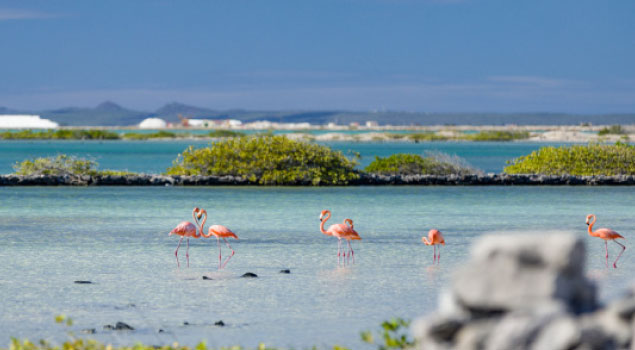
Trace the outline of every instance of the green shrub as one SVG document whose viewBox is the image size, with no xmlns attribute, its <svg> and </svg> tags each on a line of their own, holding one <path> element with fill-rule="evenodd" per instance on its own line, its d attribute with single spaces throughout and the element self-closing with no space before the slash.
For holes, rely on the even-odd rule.
<svg viewBox="0 0 635 350">
<path fill-rule="evenodd" d="M 423 157 L 419 155 L 398 153 L 387 157 L 377 157 L 364 170 L 369 173 L 374 173 L 384 175 L 410 175 L 421 174 L 438 175 L 461 174 L 471 174 L 479 172 L 470 167 L 457 157 L 453 157 L 440 153 L 431 153 L 430 155 Z"/>
<path fill-rule="evenodd" d="M 68 139 L 89 140 L 114 140 L 120 138 L 118 134 L 110 131 L 93 129 L 89 130 L 82 130 L 62 129 L 56 130 L 36 131 L 30 130 L 23 130 L 14 132 L 8 131 L 0 133 L 0 139 L 63 139 L 70 140 Z"/>
<path fill-rule="evenodd" d="M 382 341 L 378 343 L 378 350 L 403 349 L 412 349 L 416 342 L 408 337 L 408 329 L 411 322 L 398 318 L 394 318 L 388 321 L 385 321 L 381 324 L 382 330 L 379 335 Z M 375 344 L 375 340 L 373 334 L 369 331 L 361 332 L 361 337 L 363 341 L 369 344 Z"/>
<path fill-rule="evenodd" d="M 61 154 L 54 157 L 37 158 L 32 160 L 25 160 L 14 165 L 15 174 L 20 175 L 73 175 L 71 176 L 88 175 L 92 176 L 99 175 L 128 175 L 133 173 L 123 171 L 105 170 L 101 171 L 97 170 L 98 163 L 94 161 Z"/>
<path fill-rule="evenodd" d="M 558 175 L 617 175 L 622 174 L 635 175 L 635 146 L 619 142 L 614 145 L 600 144 L 578 145 L 558 147 L 543 147 L 529 154 L 507 162 L 508 166 L 504 169 L 504 173 L 515 174 L 535 174 Z"/>
<path fill-rule="evenodd" d="M 144 140 L 158 138 L 175 138 L 178 136 L 175 133 L 166 131 L 157 131 L 159 132 L 151 133 L 127 133 L 123 135 L 123 138 L 133 140 Z"/>
<path fill-rule="evenodd" d="M 284 136 L 254 136 L 250 137 L 230 138 L 211 143 L 210 147 L 195 150 L 191 145 L 174 162 L 172 167 L 168 168 L 167 173 L 171 175 L 225 175 L 240 176 L 261 184 L 270 185 L 278 185 L 308 183 L 315 185 L 327 185 L 346 184 L 351 180 L 358 178 L 358 174 L 354 170 L 357 161 L 348 159 L 340 152 L 336 152 L 325 146 L 288 139 Z"/>
<path fill-rule="evenodd" d="M 429 132 L 425 132 L 427 133 L 418 133 L 408 134 L 407 137 L 409 139 L 416 142 L 427 141 L 447 141 L 449 138 L 446 136 L 439 135 L 435 133 Z"/>
<path fill-rule="evenodd" d="M 245 134 L 241 132 L 238 132 L 230 130 L 221 129 L 217 129 L 212 131 L 208 133 L 208 136 L 214 138 L 218 138 L 237 137 L 244 136 Z"/>
<path fill-rule="evenodd" d="M 609 127 L 605 127 L 598 132 L 598 135 L 601 136 L 612 134 L 621 135 L 626 134 L 625 130 L 620 126 L 622 125 L 613 125 Z"/>
<path fill-rule="evenodd" d="M 520 140 L 529 138 L 529 132 L 525 131 L 499 131 L 492 130 L 488 131 L 482 131 L 475 134 L 470 134 L 464 135 L 460 137 L 461 140 L 470 141 L 507 141 Z"/>
</svg>

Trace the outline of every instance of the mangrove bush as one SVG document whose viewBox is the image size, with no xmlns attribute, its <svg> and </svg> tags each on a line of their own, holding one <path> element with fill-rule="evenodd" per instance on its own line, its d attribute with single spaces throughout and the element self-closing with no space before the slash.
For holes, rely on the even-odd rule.
<svg viewBox="0 0 635 350">
<path fill-rule="evenodd" d="M 472 168 L 459 158 L 450 156 L 440 153 L 430 153 L 426 156 L 422 156 L 414 154 L 397 153 L 387 157 L 381 157 L 375 156 L 375 158 L 364 170 L 369 173 L 374 173 L 384 175 L 414 175 L 419 174 L 438 175 L 461 174 L 472 174 L 479 171 Z"/>
<path fill-rule="evenodd" d="M 53 157 L 48 157 L 36 158 L 32 160 L 25 160 L 14 165 L 15 174 L 20 175 L 56 175 L 54 176 L 69 175 L 73 176 L 88 175 L 92 176 L 99 175 L 128 175 L 133 174 L 125 171 L 103 170 L 98 170 L 98 163 L 94 161 L 76 157 L 61 154 Z"/>
<path fill-rule="evenodd" d="M 93 129 L 89 130 L 79 130 L 65 129 L 55 130 L 35 131 L 28 129 L 29 130 L 9 131 L 0 132 L 0 139 L 53 139 L 68 140 L 72 139 L 81 140 L 115 140 L 120 138 L 119 134 L 110 131 Z"/>
<path fill-rule="evenodd" d="M 599 136 L 609 135 L 613 134 L 614 135 L 621 135 L 626 134 L 626 131 L 620 126 L 622 125 L 613 125 L 611 126 L 602 128 L 598 133 Z"/>
<path fill-rule="evenodd" d="M 346 184 L 350 181 L 359 177 L 354 168 L 358 162 L 345 157 L 342 153 L 320 145 L 299 141 L 291 140 L 284 136 L 266 136 L 259 136 L 232 138 L 225 139 L 212 143 L 209 147 L 197 149 L 190 146 L 174 161 L 172 166 L 166 171 L 170 175 L 229 175 L 242 177 L 263 185 L 278 185 L 297 184 L 330 185 Z"/>
<path fill-rule="evenodd" d="M 635 146 L 619 142 L 614 145 L 602 144 L 577 145 L 557 147 L 542 147 L 528 155 L 517 158 L 507 162 L 509 164 L 503 171 L 509 174 L 534 174 L 557 175 L 635 175 Z"/>
</svg>

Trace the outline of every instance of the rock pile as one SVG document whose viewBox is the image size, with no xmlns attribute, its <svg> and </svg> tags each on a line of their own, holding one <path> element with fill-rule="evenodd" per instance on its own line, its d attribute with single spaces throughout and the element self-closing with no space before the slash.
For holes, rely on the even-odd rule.
<svg viewBox="0 0 635 350">
<path fill-rule="evenodd" d="M 421 185 L 425 186 L 434 185 L 457 186 L 484 185 L 605 185 L 623 186 L 635 185 L 635 176 L 629 175 L 606 176 L 602 175 L 591 176 L 523 175 L 496 174 L 476 175 L 399 175 L 360 174 L 360 178 L 349 182 L 350 185 Z M 0 175 L 0 186 L 174 186 L 206 186 L 229 185 L 258 185 L 258 181 L 251 181 L 239 176 L 173 176 L 150 174 L 139 174 L 137 175 L 100 175 L 96 176 L 82 175 Z M 311 182 L 306 180 L 291 185 L 310 186 Z"/>
<path fill-rule="evenodd" d="M 585 250 L 581 239 L 565 234 L 537 235 L 487 236 L 481 239 L 473 249 L 471 261 L 454 275 L 451 291 L 442 294 L 439 309 L 436 313 L 416 321 L 413 326 L 413 332 L 417 341 L 416 349 L 610 349 L 629 349 L 633 341 L 633 330 L 635 326 L 635 294 L 632 292 L 605 307 L 600 307 L 597 302 L 595 285 L 585 277 L 584 270 Z"/>
</svg>

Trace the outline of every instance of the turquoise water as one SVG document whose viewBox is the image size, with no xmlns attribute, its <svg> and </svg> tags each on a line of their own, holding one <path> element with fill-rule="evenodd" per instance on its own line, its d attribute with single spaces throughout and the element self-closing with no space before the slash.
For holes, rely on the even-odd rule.
<svg viewBox="0 0 635 350">
<path fill-rule="evenodd" d="M 52 322 L 55 314 L 65 313 L 76 321 L 70 329 L 81 336 L 81 329 L 96 328 L 93 338 L 122 345 L 140 341 L 152 344 L 178 342 L 190 345 L 205 339 L 210 346 L 240 344 L 253 347 L 262 340 L 268 344 L 301 348 L 339 344 L 359 349 L 370 348 L 359 341 L 359 331 L 377 329 L 381 321 L 394 316 L 412 318 L 435 309 L 438 294 L 457 267 L 466 261 L 471 243 L 488 232 L 565 230 L 584 238 L 588 248 L 587 274 L 599 282 L 602 299 L 616 295 L 631 282 L 635 259 L 632 252 L 635 192 L 632 188 L 600 187 L 514 187 L 376 187 L 330 188 L 135 187 L 93 188 L 0 188 L 0 290 L 0 344 L 8 344 L 10 336 L 57 341 L 67 339 L 63 327 Z M 173 253 L 178 240 L 166 234 L 182 220 L 188 220 L 193 206 L 207 208 L 211 223 L 224 224 L 237 233 L 241 240 L 231 242 L 237 253 L 224 271 L 218 273 L 216 243 L 209 239 L 192 239 L 190 253 L 191 267 L 177 269 Z M 351 217 L 364 240 L 354 243 L 357 263 L 347 267 L 337 266 L 337 240 L 319 233 L 319 212 L 327 207 L 333 211 L 332 223 Z M 627 249 L 616 270 L 604 268 L 604 242 L 586 235 L 585 214 L 597 213 L 599 227 L 610 227 L 626 236 Z M 421 244 L 420 237 L 432 227 L 442 230 L 446 239 L 439 266 L 432 266 L 432 249 Z M 132 332 L 103 331 L 101 326 L 123 320 L 137 329 Z M 261 276 L 256 279 L 242 279 L 238 277 L 249 270 Z M 74 280 L 91 280 L 95 284 L 77 285 Z M 289 275 L 277 273 L 285 267 L 292 271 Z M 212 326 L 221 319 L 227 327 Z M 618 251 L 611 246 L 611 258 Z M 214 280 L 202 280 L 204 274 Z"/>
<path fill-rule="evenodd" d="M 37 157 L 52 156 L 60 153 L 84 157 L 97 161 L 102 169 L 126 170 L 134 172 L 153 173 L 162 173 L 170 166 L 177 155 L 189 146 L 204 147 L 210 143 L 207 141 L 182 140 L 178 141 L 0 141 L 0 174 L 13 172 L 12 165 L 23 160 Z M 427 143 L 383 142 L 358 143 L 352 142 L 325 142 L 325 144 L 352 157 L 352 152 L 359 152 L 362 157 L 359 165 L 365 167 L 377 156 L 388 156 L 395 153 L 407 153 L 424 154 L 429 151 L 446 153 L 464 158 L 470 164 L 486 172 L 501 172 L 506 161 L 532 152 L 545 145 L 562 145 L 557 143 L 549 144 L 544 143 L 516 142 L 507 143 L 495 142 L 470 143 L 466 142 L 431 142 Z"/>
</svg>

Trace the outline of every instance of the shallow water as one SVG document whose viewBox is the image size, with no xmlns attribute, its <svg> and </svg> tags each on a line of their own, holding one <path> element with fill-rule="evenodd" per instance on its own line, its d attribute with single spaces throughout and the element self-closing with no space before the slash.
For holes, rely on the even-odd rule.
<svg viewBox="0 0 635 350">
<path fill-rule="evenodd" d="M 303 347 L 339 344 L 363 350 L 358 332 L 378 329 L 380 322 L 391 317 L 413 318 L 435 309 L 438 292 L 446 286 L 453 271 L 467 260 L 470 245 L 480 236 L 489 232 L 565 230 L 584 238 L 589 249 L 588 274 L 599 282 L 602 299 L 616 295 L 629 285 L 635 263 L 629 242 L 633 239 L 635 191 L 631 188 L 603 187 L 389 187 L 311 188 L 202 187 L 128 188 L 0 188 L 0 260 L 0 297 L 3 301 L 0 316 L 0 344 L 7 344 L 11 336 L 58 341 L 66 339 L 64 328 L 52 322 L 55 314 L 65 313 L 76 321 L 70 329 L 77 334 L 84 328 L 96 328 L 95 339 L 119 344 L 140 341 L 152 344 L 178 342 L 192 344 L 205 339 L 210 346 L 240 344 L 251 347 L 262 341 L 270 345 Z M 216 242 L 210 239 L 192 239 L 190 251 L 191 268 L 177 269 L 173 254 L 178 238 L 166 234 L 182 220 L 191 220 L 191 208 L 196 205 L 208 209 L 211 223 L 222 223 L 236 232 L 241 240 L 230 242 L 237 252 L 224 271 L 218 272 Z M 338 268 L 336 239 L 320 234 L 318 214 L 324 207 L 333 210 L 332 224 L 350 216 L 364 240 L 354 243 L 356 264 Z M 626 236 L 628 249 L 621 259 L 617 270 L 604 268 L 604 243 L 586 234 L 585 214 L 597 213 L 599 227 L 610 227 Z M 431 227 L 439 228 L 447 238 L 439 266 L 432 266 L 432 249 L 421 244 L 420 238 Z M 104 331 L 101 326 L 123 320 L 137 329 L 133 332 Z M 247 270 L 260 276 L 256 279 L 239 279 Z M 77 285 L 74 280 L 90 280 L 95 284 Z M 180 250 L 181 264 L 185 263 L 184 245 Z M 285 267 L 292 271 L 289 275 L 277 273 Z M 212 326 L 221 319 L 227 327 Z M 611 258 L 617 253 L 616 244 L 611 251 Z M 204 274 L 214 280 L 202 280 Z"/>
<path fill-rule="evenodd" d="M 23 160 L 60 154 L 74 155 L 97 161 L 100 169 L 128 170 L 132 172 L 155 173 L 163 173 L 184 149 L 191 145 L 195 147 L 205 147 L 210 141 L 190 140 L 156 141 L 74 141 L 70 140 L 56 141 L 26 141 L 18 140 L 4 141 L 0 140 L 0 174 L 13 173 L 12 165 Z M 532 152 L 545 145 L 561 145 L 557 143 L 509 142 L 434 142 L 420 143 L 398 142 L 370 142 L 366 143 L 346 142 L 325 142 L 324 144 L 342 152 L 351 158 L 354 151 L 361 154 L 360 166 L 365 167 L 377 156 L 385 157 L 395 153 L 411 153 L 424 155 L 428 152 L 440 152 L 463 158 L 471 165 L 486 172 L 501 172 L 506 161 Z"/>
</svg>

